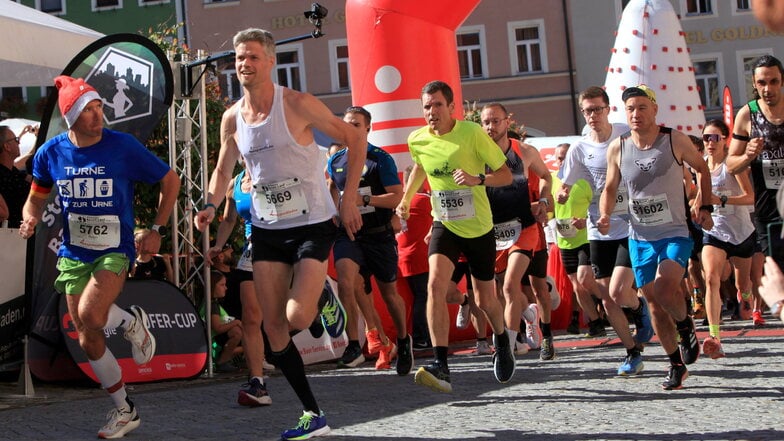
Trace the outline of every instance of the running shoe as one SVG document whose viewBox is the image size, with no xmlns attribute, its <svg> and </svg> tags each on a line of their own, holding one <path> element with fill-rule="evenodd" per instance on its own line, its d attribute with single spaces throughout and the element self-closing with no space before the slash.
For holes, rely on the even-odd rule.
<svg viewBox="0 0 784 441">
<path fill-rule="evenodd" d="M 382 347 L 378 353 L 379 354 L 375 365 L 376 370 L 382 370 L 391 369 L 391 362 L 395 357 L 397 353 L 397 346 L 390 339 L 388 344 Z"/>
<path fill-rule="evenodd" d="M 639 374 L 644 368 L 642 355 L 639 352 L 634 354 L 628 354 L 621 365 L 619 366 L 618 371 L 618 376 L 630 376 Z"/>
<path fill-rule="evenodd" d="M 370 355 L 377 354 L 384 346 L 384 345 L 380 338 L 379 332 L 376 328 L 366 332 L 366 337 L 367 341 L 368 351 Z"/>
<path fill-rule="evenodd" d="M 251 407 L 256 407 L 270 405 L 272 402 L 267 390 L 265 384 L 255 377 L 250 379 L 248 383 L 244 384 L 244 388 L 239 391 L 237 401 L 239 405 Z"/>
<path fill-rule="evenodd" d="M 449 393 L 453 392 L 448 368 L 444 366 L 435 359 L 430 365 L 420 367 L 415 374 L 415 383 L 425 386 L 435 391 Z"/>
<path fill-rule="evenodd" d="M 404 376 L 409 374 L 413 368 L 412 339 L 411 335 L 407 335 L 404 340 L 400 341 L 402 343 L 399 345 L 397 357 L 396 366 L 397 375 Z"/>
<path fill-rule="evenodd" d="M 468 302 L 465 302 L 465 304 L 460 304 L 458 312 L 456 316 L 456 329 L 466 329 L 469 325 L 471 323 L 470 318 L 470 306 Z M 465 299 L 467 300 L 467 296 Z"/>
<path fill-rule="evenodd" d="M 536 349 L 541 347 L 542 343 L 542 333 L 539 325 L 540 319 L 540 311 L 538 305 L 534 303 L 529 304 L 528 309 L 532 311 L 535 317 L 532 321 L 528 321 L 523 314 L 523 320 L 525 321 L 526 329 L 526 342 L 531 349 Z"/>
<path fill-rule="evenodd" d="M 497 340 L 497 336 L 493 334 L 493 344 L 495 348 L 495 352 L 493 355 L 493 365 L 495 378 L 501 383 L 507 383 L 514 375 L 516 365 L 514 353 L 512 346 L 513 342 L 509 341 L 508 334 L 504 344 L 501 344 Z"/>
<path fill-rule="evenodd" d="M 688 318 L 688 325 L 686 328 L 678 329 L 680 340 L 679 345 L 682 359 L 684 363 L 688 365 L 696 362 L 699 357 L 700 349 L 700 345 L 696 335 L 696 332 L 694 322 L 692 318 L 687 316 Z"/>
<path fill-rule="evenodd" d="M 105 439 L 114 439 L 121 438 L 129 432 L 139 427 L 140 421 L 136 408 L 130 400 L 125 398 L 131 408 L 127 409 L 112 409 L 107 415 L 107 423 L 98 431 L 98 438 Z"/>
<path fill-rule="evenodd" d="M 553 343 L 553 336 L 543 337 L 542 343 L 540 349 L 540 360 L 545 361 L 553 360 L 556 358 L 556 354 L 555 349 Z"/>
<path fill-rule="evenodd" d="M 140 365 L 145 364 L 152 360 L 156 350 L 156 342 L 155 338 L 149 329 L 150 325 L 149 319 L 147 313 L 139 306 L 133 305 L 128 308 L 128 312 L 134 316 L 134 320 L 124 334 L 125 339 L 132 343 L 132 356 L 136 364 Z"/>
<path fill-rule="evenodd" d="M 417 341 L 413 342 L 413 351 L 417 352 L 421 351 L 430 350 L 432 349 L 432 345 L 429 341 L 425 340 L 421 341 Z"/>
<path fill-rule="evenodd" d="M 725 353 L 719 340 L 709 335 L 703 342 L 702 351 L 705 356 L 708 356 L 712 359 L 716 359 L 725 357 Z"/>
<path fill-rule="evenodd" d="M 362 348 L 358 345 L 352 344 L 348 344 L 345 349 L 337 365 L 338 368 L 354 368 L 365 362 L 365 358 L 362 352 Z"/>
<path fill-rule="evenodd" d="M 493 354 L 493 350 L 490 346 L 486 340 L 477 340 L 476 346 L 473 355 L 489 355 Z"/>
<path fill-rule="evenodd" d="M 566 329 L 566 333 L 576 335 L 580 334 L 580 331 L 579 322 L 575 320 L 571 320 L 569 324 Z"/>
<path fill-rule="evenodd" d="M 607 335 L 603 321 L 601 319 L 597 319 L 589 322 L 589 329 L 585 336 L 589 338 L 602 337 Z"/>
<path fill-rule="evenodd" d="M 652 338 L 654 334 L 654 330 L 652 324 L 650 312 L 647 300 L 643 297 L 639 297 L 641 307 L 639 312 L 632 312 L 633 320 L 636 328 L 636 332 L 634 338 L 637 344 L 641 344 L 648 343 Z"/>
<path fill-rule="evenodd" d="M 309 439 L 313 437 L 325 435 L 329 433 L 331 429 L 327 424 L 323 411 L 318 415 L 313 412 L 308 411 L 304 411 L 298 422 L 297 426 L 291 429 L 284 431 L 281 435 L 281 440 L 300 440 Z"/>
<path fill-rule="evenodd" d="M 762 311 L 754 311 L 752 314 L 752 321 L 754 326 L 756 327 L 760 327 L 765 326 L 766 322 L 762 315 Z"/>
<path fill-rule="evenodd" d="M 752 297 L 751 293 L 745 293 L 737 292 L 737 298 L 739 305 L 739 312 L 741 320 L 747 320 L 751 319 L 753 314 L 751 305 Z"/>
<path fill-rule="evenodd" d="M 322 293 L 322 297 L 326 297 L 326 302 L 320 312 L 322 324 L 327 333 L 333 338 L 337 338 L 344 332 L 346 321 L 346 313 L 343 307 L 332 291 L 328 281 L 326 283 Z"/>
<path fill-rule="evenodd" d="M 689 374 L 687 369 L 685 365 L 670 365 L 667 376 L 664 381 L 661 385 L 664 390 L 677 390 L 683 387 L 683 382 L 688 378 Z"/>
</svg>

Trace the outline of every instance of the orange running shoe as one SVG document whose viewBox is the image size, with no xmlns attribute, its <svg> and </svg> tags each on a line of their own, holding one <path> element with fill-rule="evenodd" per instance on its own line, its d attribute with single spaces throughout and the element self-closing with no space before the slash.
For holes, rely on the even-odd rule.
<svg viewBox="0 0 784 441">
<path fill-rule="evenodd" d="M 380 338 L 378 329 L 372 329 L 366 333 L 368 352 L 371 354 L 375 354 L 379 352 L 384 346 Z"/>
<path fill-rule="evenodd" d="M 766 322 L 764 318 L 762 316 L 762 312 L 758 310 L 754 310 L 752 314 L 752 318 L 753 324 L 756 327 L 760 327 L 765 326 Z"/>
<path fill-rule="evenodd" d="M 395 344 L 390 340 L 387 346 L 383 346 L 378 352 L 378 358 L 375 365 L 376 370 L 382 370 L 391 369 L 391 362 L 397 354 L 397 348 Z"/>
<path fill-rule="evenodd" d="M 704 340 L 702 350 L 704 355 L 708 356 L 713 359 L 716 359 L 725 357 L 725 354 L 721 345 L 720 341 L 714 337 L 710 336 Z"/>
</svg>

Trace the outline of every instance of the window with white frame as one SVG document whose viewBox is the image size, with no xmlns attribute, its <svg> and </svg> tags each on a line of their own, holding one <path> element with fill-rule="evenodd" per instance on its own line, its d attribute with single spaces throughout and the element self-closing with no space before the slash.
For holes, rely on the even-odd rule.
<svg viewBox="0 0 784 441">
<path fill-rule="evenodd" d="M 744 12 L 746 11 L 750 11 L 751 9 L 749 0 L 736 0 L 736 11 Z"/>
<path fill-rule="evenodd" d="M 693 63 L 695 78 L 701 102 L 706 110 L 716 109 L 721 106 L 721 102 L 720 77 L 718 61 L 715 57 L 711 59 L 695 60 Z"/>
<path fill-rule="evenodd" d="M 510 43 L 510 55 L 512 67 L 512 73 L 516 75 L 521 74 L 543 72 L 547 71 L 546 45 L 544 27 L 544 21 L 540 19 L 526 21 L 514 22 L 508 23 L 508 35 Z"/>
<path fill-rule="evenodd" d="M 43 12 L 54 14 L 61 14 L 65 13 L 65 6 L 63 0 L 36 0 L 36 8 Z"/>
<path fill-rule="evenodd" d="M 236 75 L 236 70 L 233 66 L 220 70 L 218 77 L 219 84 L 223 96 L 227 97 L 231 102 L 235 102 L 241 98 L 243 90 Z"/>
<path fill-rule="evenodd" d="M 139 6 L 143 7 L 144 6 L 151 6 L 161 4 L 166 4 L 170 3 L 170 0 L 138 0 L 139 4 Z"/>
<path fill-rule="evenodd" d="M 276 48 L 276 57 L 277 61 L 276 65 L 277 79 L 277 83 L 283 86 L 300 91 L 305 91 L 304 70 L 302 64 L 302 45 L 287 45 Z"/>
<path fill-rule="evenodd" d="M 347 41 L 346 39 L 329 40 L 329 48 L 331 72 L 332 93 L 342 92 L 350 91 L 350 83 L 349 56 Z"/>
<path fill-rule="evenodd" d="M 123 7 L 122 0 L 92 0 L 92 11 L 103 11 L 116 9 L 120 9 Z"/>
<path fill-rule="evenodd" d="M 713 14 L 714 9 L 713 4 L 713 0 L 682 0 L 682 10 L 686 13 L 683 15 L 706 15 Z"/>
<path fill-rule="evenodd" d="M 460 74 L 462 79 L 473 79 L 486 77 L 486 70 L 487 72 L 484 39 L 484 28 L 481 26 L 473 26 L 459 29 L 456 34 L 457 51 Z"/>
</svg>

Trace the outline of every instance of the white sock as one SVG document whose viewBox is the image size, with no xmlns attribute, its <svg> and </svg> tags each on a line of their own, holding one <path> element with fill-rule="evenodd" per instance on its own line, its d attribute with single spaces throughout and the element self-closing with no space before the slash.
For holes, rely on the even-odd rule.
<svg viewBox="0 0 784 441">
<path fill-rule="evenodd" d="M 127 393 L 122 380 L 122 374 L 121 369 L 116 359 L 107 347 L 104 354 L 99 360 L 88 360 L 90 365 L 103 388 L 107 390 L 116 408 L 129 410 L 129 405 L 127 401 Z"/>
<path fill-rule="evenodd" d="M 515 331 L 511 329 L 507 329 L 508 337 L 509 337 L 510 345 L 512 348 L 517 343 L 517 339 L 518 331 Z"/>
<path fill-rule="evenodd" d="M 119 307 L 115 304 L 111 304 L 108 315 L 107 322 L 104 329 L 114 329 L 121 327 L 127 331 L 135 318 L 135 316 L 127 311 Z"/>
<path fill-rule="evenodd" d="M 264 383 L 264 379 L 261 377 L 259 376 L 255 376 L 251 378 L 251 380 L 255 378 L 255 379 L 259 380 L 259 382 L 263 385 Z"/>
</svg>

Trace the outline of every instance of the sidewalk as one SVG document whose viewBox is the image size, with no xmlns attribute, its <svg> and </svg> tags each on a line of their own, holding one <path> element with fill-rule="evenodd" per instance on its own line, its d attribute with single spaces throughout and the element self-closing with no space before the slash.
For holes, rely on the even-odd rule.
<svg viewBox="0 0 784 441">
<path fill-rule="evenodd" d="M 337 370 L 332 363 L 308 367 L 310 382 L 333 430 L 324 440 L 560 440 L 776 440 L 784 440 L 784 329 L 768 315 L 768 327 L 757 329 L 731 321 L 724 326 L 723 343 L 728 357 L 717 360 L 702 358 L 689 367 L 691 373 L 682 390 L 665 392 L 659 388 L 669 364 L 658 343 L 651 343 L 644 352 L 645 370 L 638 377 L 624 378 L 614 375 L 625 353 L 615 338 L 589 339 L 564 335 L 556 336 L 557 360 L 540 362 L 537 350 L 518 358 L 517 371 L 511 382 L 503 386 L 494 380 L 490 356 L 470 356 L 467 344 L 461 345 L 449 359 L 454 393 L 440 394 L 414 384 L 412 375 L 401 378 L 392 371 L 377 372 L 369 361 L 355 369 Z M 125 437 L 130 440 L 277 440 L 281 431 L 294 425 L 301 412 L 300 404 L 278 370 L 267 381 L 273 401 L 270 407 L 250 409 L 236 405 L 236 395 L 245 375 L 222 374 L 213 378 L 129 386 L 143 422 L 140 428 Z M 16 392 L 16 384 L 0 383 L 0 440 L 93 440 L 112 404 L 104 392 L 96 387 L 35 383 L 36 398 L 9 397 Z M 429 358 L 416 358 L 416 365 L 425 364 Z M 701 340 L 706 334 L 704 327 L 699 327 Z"/>
</svg>

